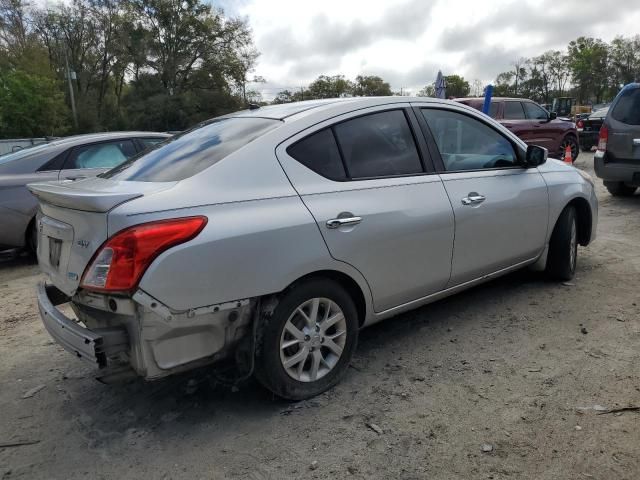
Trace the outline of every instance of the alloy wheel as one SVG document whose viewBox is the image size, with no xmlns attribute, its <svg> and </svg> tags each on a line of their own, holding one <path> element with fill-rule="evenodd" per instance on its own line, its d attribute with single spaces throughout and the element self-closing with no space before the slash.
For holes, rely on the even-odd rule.
<svg viewBox="0 0 640 480">
<path fill-rule="evenodd" d="M 282 365 L 289 376 L 294 379 L 301 382 L 313 382 L 325 376 L 334 368 L 341 358 L 345 346 L 347 335 L 347 324 L 343 311 L 336 303 L 326 298 L 313 298 L 304 302 L 295 309 L 286 322 L 280 337 L 280 358 Z"/>
</svg>

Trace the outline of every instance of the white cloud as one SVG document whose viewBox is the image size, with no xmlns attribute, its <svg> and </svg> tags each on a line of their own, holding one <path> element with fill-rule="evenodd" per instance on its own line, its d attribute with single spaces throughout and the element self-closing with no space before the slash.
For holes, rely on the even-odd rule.
<svg viewBox="0 0 640 480">
<path fill-rule="evenodd" d="M 446 74 L 458 73 L 470 80 L 478 78 L 488 83 L 518 57 L 537 55 L 548 49 L 564 49 L 569 41 L 580 36 L 593 36 L 608 41 L 617 35 L 635 35 L 640 23 L 640 4 L 623 0 L 535 0 L 329 0 L 311 2 L 307 0 L 243 0 L 235 4 L 227 0 L 220 2 L 230 14 L 246 16 L 253 31 L 256 44 L 261 53 L 256 73 L 265 77 L 269 82 L 263 87 L 265 97 L 271 97 L 280 87 L 292 88 L 307 84 L 321 74 L 345 74 L 349 79 L 360 73 L 378 74 L 391 83 L 394 89 L 404 88 L 415 91 L 434 80 L 439 68 Z"/>
</svg>

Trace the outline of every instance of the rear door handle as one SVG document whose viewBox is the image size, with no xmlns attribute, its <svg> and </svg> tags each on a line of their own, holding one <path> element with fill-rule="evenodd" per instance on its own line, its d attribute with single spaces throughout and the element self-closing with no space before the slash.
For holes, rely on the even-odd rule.
<svg viewBox="0 0 640 480">
<path fill-rule="evenodd" d="M 475 192 L 470 192 L 467 197 L 463 197 L 461 201 L 463 205 L 474 205 L 479 204 L 485 201 L 486 197 Z"/>
<path fill-rule="evenodd" d="M 68 180 L 73 180 L 73 181 L 87 178 L 87 177 L 82 175 L 78 175 L 76 176 L 72 176 L 64 177 Z"/>
<path fill-rule="evenodd" d="M 332 229 L 336 229 L 342 226 L 355 225 L 361 223 L 362 218 L 357 216 L 351 216 L 353 217 L 337 218 L 328 220 L 326 223 L 327 228 Z"/>
</svg>

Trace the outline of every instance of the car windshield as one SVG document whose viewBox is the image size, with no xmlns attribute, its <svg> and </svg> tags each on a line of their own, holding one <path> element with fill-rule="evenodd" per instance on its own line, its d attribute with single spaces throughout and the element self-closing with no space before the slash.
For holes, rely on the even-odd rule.
<svg viewBox="0 0 640 480">
<path fill-rule="evenodd" d="M 261 118 L 226 117 L 216 119 L 199 125 L 158 145 L 154 148 L 134 157 L 115 168 L 101 175 L 101 177 L 129 181 L 163 182 L 183 180 L 209 167 L 262 135 L 282 124 L 280 120 Z"/>
</svg>

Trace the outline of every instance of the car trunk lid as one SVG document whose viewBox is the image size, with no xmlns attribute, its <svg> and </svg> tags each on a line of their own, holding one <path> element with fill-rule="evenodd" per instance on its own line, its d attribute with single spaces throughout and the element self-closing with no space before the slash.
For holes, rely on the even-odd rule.
<svg viewBox="0 0 640 480">
<path fill-rule="evenodd" d="M 171 187 L 174 183 L 119 182 L 98 178 L 74 182 L 56 182 L 28 185 L 29 190 L 40 200 L 40 210 L 37 217 L 38 241 L 37 255 L 40 267 L 49 277 L 52 283 L 66 294 L 71 296 L 76 292 L 85 268 L 97 250 L 108 239 L 108 215 L 111 210 L 121 204 Z"/>
</svg>

